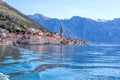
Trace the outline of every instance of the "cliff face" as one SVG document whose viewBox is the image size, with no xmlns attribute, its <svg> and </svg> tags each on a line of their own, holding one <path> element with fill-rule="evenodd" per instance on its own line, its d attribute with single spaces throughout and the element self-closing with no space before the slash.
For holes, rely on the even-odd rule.
<svg viewBox="0 0 120 80">
<path fill-rule="evenodd" d="M 64 31 L 64 35 L 74 38 L 88 41 L 89 42 L 107 43 L 120 43 L 120 19 L 118 18 L 119 19 L 109 20 L 103 20 L 99 19 L 97 20 L 93 20 L 88 18 L 78 17 L 80 16 L 75 16 L 70 19 L 58 20 L 60 19 L 52 18 L 48 18 L 48 16 L 46 20 L 45 15 L 44 18 L 42 17 L 43 15 L 37 14 L 34 15 L 30 15 L 29 17 L 40 24 L 41 24 L 47 28 L 48 29 L 54 32 L 59 32 L 60 28 L 60 23 L 62 24 Z"/>
<path fill-rule="evenodd" d="M 38 24 L 32 20 L 27 16 L 23 14 L 17 10 L 6 3 L 4 1 L 0 0 L 0 28 L 3 28 L 9 30 L 10 32 L 21 33 L 25 33 L 28 28 L 42 29 L 40 30 L 44 29 L 46 28 L 44 28 L 39 24 Z"/>
</svg>

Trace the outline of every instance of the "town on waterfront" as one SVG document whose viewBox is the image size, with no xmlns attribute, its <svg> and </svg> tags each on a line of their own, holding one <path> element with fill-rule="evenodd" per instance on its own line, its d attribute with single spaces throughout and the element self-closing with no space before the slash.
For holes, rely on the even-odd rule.
<svg viewBox="0 0 120 80">
<path fill-rule="evenodd" d="M 119 11 L 120 4 L 120 0 L 62 0 L 6 0 L 0 0 L 0 80 L 120 80 L 120 17 L 120 9 Z M 102 17 L 104 19 L 98 19 Z"/>
<path fill-rule="evenodd" d="M 57 45 L 62 44 L 66 44 L 64 45 L 70 44 L 74 44 L 72 45 L 77 44 L 82 45 L 86 45 L 86 42 L 82 40 L 77 40 L 67 37 L 63 36 L 63 33 L 59 34 L 55 33 L 50 32 L 52 33 L 45 31 L 47 30 L 37 30 L 33 28 L 29 28 L 25 34 L 22 34 L 10 33 L 8 30 L 0 28 L 0 45 L 15 45 L 26 44 L 33 45 L 48 44 L 59 44 Z"/>
</svg>

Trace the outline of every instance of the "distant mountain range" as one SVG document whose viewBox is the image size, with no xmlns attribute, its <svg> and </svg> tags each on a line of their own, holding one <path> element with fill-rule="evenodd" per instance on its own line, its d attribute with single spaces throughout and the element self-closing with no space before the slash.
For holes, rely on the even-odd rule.
<svg viewBox="0 0 120 80">
<path fill-rule="evenodd" d="M 111 20 L 101 20 L 103 19 L 94 20 L 87 18 L 76 16 L 74 16 L 70 19 L 60 19 L 62 20 L 55 18 L 50 18 L 40 14 L 36 14 L 32 15 L 29 15 L 30 18 L 42 25 L 46 28 L 52 31 L 53 32 L 59 32 L 60 28 L 60 26 L 62 26 L 64 31 L 64 35 L 67 36 L 78 39 L 85 40 L 89 42 L 108 43 L 120 43 L 120 18 L 118 18 Z"/>
</svg>

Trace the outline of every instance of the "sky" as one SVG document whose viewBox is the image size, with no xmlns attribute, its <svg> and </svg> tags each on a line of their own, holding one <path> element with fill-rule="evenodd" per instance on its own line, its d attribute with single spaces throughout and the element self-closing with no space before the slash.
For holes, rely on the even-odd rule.
<svg viewBox="0 0 120 80">
<path fill-rule="evenodd" d="M 27 15 L 31 15 L 37 13 L 43 14 L 44 15 L 48 17 L 55 18 L 64 19 L 68 19 L 72 17 L 73 16 L 78 16 L 85 17 L 93 19 L 103 19 L 110 20 L 116 18 L 120 18 L 120 0 L 3 0 L 6 2 L 23 13 Z"/>
</svg>

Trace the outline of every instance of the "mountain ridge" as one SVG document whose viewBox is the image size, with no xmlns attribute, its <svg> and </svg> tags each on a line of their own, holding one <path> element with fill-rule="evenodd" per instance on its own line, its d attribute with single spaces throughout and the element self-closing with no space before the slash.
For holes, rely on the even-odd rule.
<svg viewBox="0 0 120 80">
<path fill-rule="evenodd" d="M 60 20 L 56 18 L 49 18 L 49 20 L 46 20 L 42 18 L 37 18 L 37 19 L 33 16 L 32 15 L 30 16 L 29 17 L 40 24 L 44 25 L 45 27 L 53 32 L 59 32 L 60 27 L 60 23 L 62 23 L 62 25 L 65 31 L 64 35 L 66 35 L 67 32 L 67 28 L 69 32 L 70 31 L 71 31 L 71 35 L 69 36 L 68 34 L 67 36 L 74 38 L 76 37 L 74 36 L 77 36 L 76 39 L 80 39 L 85 40 L 89 42 L 93 42 L 108 43 L 120 43 L 120 22 L 119 24 L 120 19 L 118 18 L 116 18 L 112 20 L 103 20 L 99 19 L 99 21 L 98 21 L 88 18 L 81 17 L 77 16 L 73 16 L 72 18 L 68 19 L 60 19 Z M 39 16 L 41 16 L 40 14 Z M 72 35 L 73 34 L 75 35 Z"/>
<path fill-rule="evenodd" d="M 11 32 L 16 32 L 16 30 L 22 32 L 27 32 L 25 31 L 29 28 L 44 29 L 45 29 L 43 26 L 37 23 L 33 20 L 19 11 L 14 8 L 5 2 L 1 0 L 0 1 L 0 27 L 3 28 L 7 29 Z"/>
</svg>

